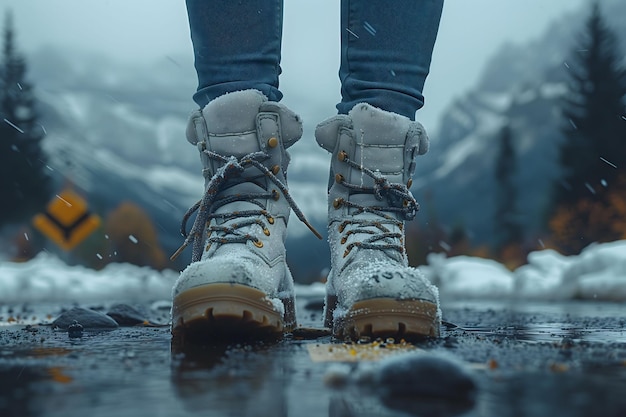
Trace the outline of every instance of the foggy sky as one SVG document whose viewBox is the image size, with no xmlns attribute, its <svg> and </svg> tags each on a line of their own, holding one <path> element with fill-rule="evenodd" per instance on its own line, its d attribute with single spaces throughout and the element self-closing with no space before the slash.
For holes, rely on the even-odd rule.
<svg viewBox="0 0 626 417">
<path fill-rule="evenodd" d="M 46 45 L 59 45 L 101 52 L 122 61 L 135 62 L 148 62 L 164 56 L 186 56 L 193 59 L 184 1 L 140 0 L 3 0 L 4 9 L 12 8 L 17 32 L 18 48 L 27 53 Z M 425 87 L 426 107 L 418 113 L 418 117 L 427 127 L 434 127 L 441 112 L 451 99 L 462 94 L 475 83 L 486 60 L 505 42 L 523 42 L 536 38 L 545 30 L 552 19 L 579 7 L 589 0 L 445 0 L 444 12 L 429 78 Z M 287 106 L 298 100 L 307 99 L 328 107 L 328 116 L 333 115 L 335 102 L 339 100 L 339 82 L 337 76 L 339 61 L 339 0 L 285 0 L 285 16 L 281 86 Z M 307 96 L 302 97 L 304 84 Z"/>
</svg>

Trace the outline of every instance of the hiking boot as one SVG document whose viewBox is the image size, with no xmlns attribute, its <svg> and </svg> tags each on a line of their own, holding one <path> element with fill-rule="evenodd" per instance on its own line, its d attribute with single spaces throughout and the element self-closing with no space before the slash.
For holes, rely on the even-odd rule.
<svg viewBox="0 0 626 417">
<path fill-rule="evenodd" d="M 331 269 L 326 286 L 325 325 L 332 328 L 335 338 L 356 340 L 365 337 L 415 338 L 439 335 L 440 317 L 437 289 L 417 269 L 409 267 L 404 244 L 404 221 L 415 218 L 418 206 L 409 189 L 417 155 L 427 153 L 428 138 L 421 124 L 399 115 L 381 110 L 367 104 L 358 104 L 346 115 L 338 115 L 318 125 L 315 133 L 317 141 L 321 147 L 332 153 L 331 170 L 331 183 L 328 194 L 329 214 L 329 240 L 331 251 Z"/>
<path fill-rule="evenodd" d="M 296 325 L 293 279 L 285 260 L 285 239 L 290 206 L 301 219 L 301 214 L 288 194 L 285 175 L 289 159 L 286 149 L 295 143 L 302 135 L 302 125 L 299 117 L 281 104 L 269 101 L 259 90 L 245 90 L 224 95 L 212 101 L 203 109 L 191 113 L 187 129 L 187 139 L 200 150 L 205 180 L 205 195 L 184 215 L 182 231 L 187 240 L 173 258 L 186 246 L 193 245 L 192 263 L 182 272 L 173 289 L 172 334 L 179 341 L 216 341 L 280 337 L 285 332 L 290 332 Z M 185 223 L 194 211 L 198 212 L 193 226 L 187 235 Z"/>
</svg>

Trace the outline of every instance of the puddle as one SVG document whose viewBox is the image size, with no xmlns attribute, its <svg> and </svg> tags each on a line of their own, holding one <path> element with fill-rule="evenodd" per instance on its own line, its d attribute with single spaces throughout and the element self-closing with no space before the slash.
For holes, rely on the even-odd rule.
<svg viewBox="0 0 626 417">
<path fill-rule="evenodd" d="M 334 363 L 313 361 L 310 353 L 312 345 L 328 346 L 332 340 L 325 334 L 308 334 L 278 343 L 178 349 L 172 346 L 169 328 L 126 327 L 104 332 L 84 332 L 83 338 L 69 339 L 67 332 L 54 331 L 48 326 L 34 326 L 13 323 L 0 326 L 0 416 L 44 416 L 49 417 L 131 415 L 138 417 L 161 415 L 322 416 L 337 417 L 396 416 L 407 415 L 369 397 L 356 385 L 352 391 L 326 386 L 325 379 Z M 593 415 L 594 395 L 605 402 L 597 407 L 606 415 L 622 415 L 624 402 L 621 393 L 626 387 L 626 333 L 623 322 L 624 305 L 571 303 L 543 303 L 523 304 L 471 302 L 443 305 L 444 315 L 465 330 L 445 330 L 459 340 L 423 345 L 424 349 L 442 350 L 468 363 L 486 364 L 491 359 L 500 366 L 496 369 L 483 368 L 474 372 L 481 381 L 481 395 L 475 408 L 461 410 L 463 417 L 564 415 L 573 416 Z M 301 326 L 321 327 L 320 309 L 307 309 L 302 302 L 298 310 Z M 35 307 L 26 313 L 43 317 L 50 311 L 60 311 L 60 306 Z M 430 415 L 453 416 L 453 411 L 436 409 Z M 585 402 L 578 410 L 570 398 L 579 398 Z M 6 323 L 8 308 L 0 307 Z M 575 348 L 562 349 L 569 340 Z M 352 369 L 359 364 L 341 362 Z"/>
<path fill-rule="evenodd" d="M 490 327 L 472 326 L 462 326 L 462 330 L 486 336 L 503 336 L 520 341 L 535 342 L 562 342 L 564 338 L 576 342 L 584 341 L 598 343 L 626 343 L 626 331 L 623 329 L 619 329 L 579 327 L 573 327 L 571 323 L 560 323 L 547 323 L 531 324 L 520 326 L 514 326 L 494 329 Z"/>
<path fill-rule="evenodd" d="M 492 310 L 496 312 L 520 313 L 534 315 L 557 316 L 565 316 L 575 318 L 589 317 L 600 318 L 619 318 L 624 317 L 626 309 L 626 303 L 608 302 L 578 301 L 526 301 L 510 299 L 511 300 L 450 300 L 442 302 L 442 309 L 445 316 L 446 310 L 451 309 L 455 310 L 466 309 L 477 311 Z"/>
<path fill-rule="evenodd" d="M 624 316 L 626 306 L 622 303 L 568 302 L 553 303 L 541 302 L 493 301 L 466 301 L 462 302 L 451 302 L 444 306 L 443 311 L 453 325 L 459 325 L 459 329 L 481 335 L 498 337 L 503 336 L 511 339 L 528 342 L 560 342 L 565 339 L 577 342 L 604 343 L 626 343 L 626 320 Z"/>
</svg>

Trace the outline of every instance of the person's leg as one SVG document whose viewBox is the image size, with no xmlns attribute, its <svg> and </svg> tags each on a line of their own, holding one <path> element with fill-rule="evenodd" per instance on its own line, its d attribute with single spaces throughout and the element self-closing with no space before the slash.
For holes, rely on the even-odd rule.
<svg viewBox="0 0 626 417">
<path fill-rule="evenodd" d="M 248 0 L 244 1 L 220 0 L 186 0 L 190 29 L 195 58 L 195 65 L 198 77 L 198 89 L 194 96 L 194 100 L 201 108 L 216 98 L 230 92 L 252 89 L 260 90 L 270 101 L 278 101 L 283 97 L 277 86 L 280 70 L 283 5 L 283 0 Z"/>
<path fill-rule="evenodd" d="M 404 222 L 414 218 L 419 207 L 410 191 L 416 156 L 426 153 L 429 141 L 423 127 L 414 120 L 416 111 L 423 106 L 422 90 L 428 71 L 442 9 L 442 0 L 362 0 L 342 0 L 342 57 L 340 73 L 342 84 L 342 101 L 337 106 L 340 114 L 319 124 L 315 133 L 318 144 L 331 153 L 331 183 L 328 191 L 329 237 L 331 252 L 331 267 L 326 286 L 325 323 L 338 338 L 384 337 L 411 338 L 439 335 L 440 317 L 437 289 L 416 269 L 409 266 L 404 243 Z"/>
<path fill-rule="evenodd" d="M 187 126 L 187 138 L 200 152 L 205 180 L 205 195 L 184 216 L 182 231 L 187 238 L 175 256 L 188 245 L 192 250 L 192 262 L 180 275 L 173 289 L 172 314 L 173 346 L 194 342 L 222 342 L 231 340 L 281 336 L 283 332 L 290 332 L 296 325 L 293 279 L 286 263 L 285 237 L 290 210 L 304 220 L 287 191 L 286 171 L 289 161 L 287 149 L 302 136 L 302 123 L 300 117 L 277 101 L 282 97 L 278 87 L 282 14 L 282 0 L 187 0 L 199 85 L 194 99 L 201 108 L 193 112 Z M 188 233 L 185 223 L 195 211 L 197 217 Z"/>
<path fill-rule="evenodd" d="M 443 8 L 443 0 L 341 0 L 341 65 L 339 74 L 342 87 L 342 99 L 337 108 L 340 114 L 346 114 L 358 103 L 367 103 L 378 108 L 405 116 L 414 121 L 416 111 L 424 105 L 424 99 L 422 93 L 425 81 L 428 74 L 434 45 Z"/>
</svg>

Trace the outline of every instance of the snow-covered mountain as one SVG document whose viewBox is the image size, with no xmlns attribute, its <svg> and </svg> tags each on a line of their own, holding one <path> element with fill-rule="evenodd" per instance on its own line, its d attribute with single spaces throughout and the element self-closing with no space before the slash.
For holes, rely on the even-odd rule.
<svg viewBox="0 0 626 417">
<path fill-rule="evenodd" d="M 178 231 L 180 218 L 186 209 L 200 197 L 203 183 L 197 150 L 185 140 L 184 133 L 187 116 L 195 106 L 191 99 L 197 83 L 190 56 L 166 57 L 141 67 L 121 65 L 95 53 L 47 48 L 28 57 L 29 77 L 35 85 L 42 115 L 41 122 L 47 133 L 44 145 L 50 155 L 49 166 L 60 187 L 68 179 L 85 193 L 93 210 L 104 216 L 123 201 L 130 200 L 146 209 L 157 226 L 162 246 L 167 253 L 172 253 L 182 241 Z M 520 169 L 519 178 L 521 208 L 528 230 L 536 230 L 540 222 L 548 188 L 559 171 L 555 163 L 559 141 L 559 98 L 564 90 L 568 58 L 588 9 L 559 19 L 540 39 L 525 45 L 505 45 L 486 66 L 483 78 L 476 87 L 451 104 L 432 135 L 431 152 L 420 159 L 413 190 L 422 205 L 432 205 L 440 221 L 450 226 L 462 222 L 476 242 L 487 242 L 492 233 L 493 171 L 498 130 L 507 123 L 514 128 Z M 330 114 L 320 114 L 314 103 L 304 100 L 296 107 L 309 123 L 305 127 L 305 138 L 291 148 L 292 160 L 289 171 L 290 190 L 297 203 L 319 231 L 325 232 L 328 155 L 314 143 L 311 121 L 322 120 Z M 309 233 L 294 217 L 290 223 L 289 260 L 295 276 L 312 278 L 328 267 L 328 247 Z M 626 0 L 608 0 L 601 2 L 604 12 L 613 28 L 619 31 L 626 49 Z M 187 254 L 180 261 L 181 266 L 190 259 Z M 423 212 L 418 219 L 428 221 Z"/>
<path fill-rule="evenodd" d="M 190 98 L 196 87 L 196 78 L 190 57 L 167 57 L 144 67 L 126 66 L 93 53 L 46 48 L 29 57 L 30 70 L 29 77 L 35 83 L 41 116 L 40 121 L 47 134 L 43 143 L 50 157 L 48 164 L 60 190 L 69 181 L 86 197 L 92 210 L 104 217 L 122 202 L 131 201 L 147 210 L 158 230 L 160 242 L 166 253 L 173 253 L 182 242 L 179 232 L 180 219 L 186 210 L 201 197 L 203 186 L 200 161 L 195 147 L 188 144 L 184 134 L 188 114 L 196 106 Z M 328 171 L 326 153 L 317 147 L 310 137 L 291 148 L 293 159 L 289 172 L 290 190 L 302 209 L 319 230 L 325 230 L 326 203 L 325 198 Z M 309 231 L 295 219 L 290 224 L 290 234 L 296 241 Z M 190 254 L 186 253 L 179 260 L 179 268 L 189 262 Z M 324 244 L 318 242 L 320 259 L 327 257 Z M 298 251 L 293 250 L 295 259 Z"/>
<path fill-rule="evenodd" d="M 144 74 L 132 68 L 125 68 L 97 55 L 47 48 L 30 57 L 30 76 L 36 85 L 41 117 L 40 121 L 47 134 L 43 143 L 50 157 L 48 165 L 59 189 L 70 182 L 86 197 L 91 209 L 103 217 L 124 201 L 132 201 L 147 210 L 158 229 L 160 240 L 166 252 L 180 243 L 176 223 L 185 209 L 199 197 L 202 187 L 197 175 L 197 157 L 192 146 L 184 146 L 185 112 L 190 109 L 182 94 L 178 94 L 188 77 L 173 74 L 182 70 L 174 61 L 165 60 L 153 65 L 149 74 Z M 170 82 L 166 83 L 168 71 Z"/>
<path fill-rule="evenodd" d="M 488 62 L 478 85 L 451 104 L 443 116 L 438 129 L 433 135 L 429 154 L 419 160 L 414 190 L 419 200 L 436 213 L 440 222 L 448 226 L 463 225 L 475 243 L 488 243 L 493 235 L 493 218 L 495 195 L 494 166 L 498 145 L 498 134 L 505 124 L 512 128 L 518 161 L 519 210 L 528 238 L 538 232 L 544 217 L 553 180 L 559 176 L 558 149 L 563 139 L 560 130 L 564 123 L 560 110 L 561 99 L 566 90 L 569 62 L 591 8 L 585 7 L 575 13 L 564 16 L 557 21 L 539 38 L 527 44 L 507 44 Z M 601 9 L 609 25 L 617 32 L 623 53 L 626 57 L 626 0 L 608 0 L 601 2 Z M 421 221 L 429 221 L 422 215 Z"/>
</svg>

